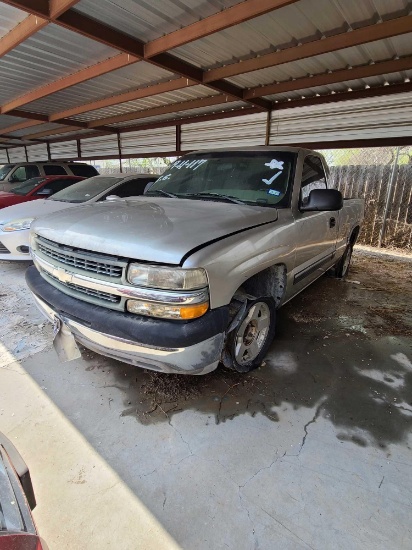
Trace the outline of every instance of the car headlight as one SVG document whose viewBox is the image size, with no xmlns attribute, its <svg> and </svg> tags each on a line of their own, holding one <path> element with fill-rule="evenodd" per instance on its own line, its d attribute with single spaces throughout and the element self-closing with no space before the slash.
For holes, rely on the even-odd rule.
<svg viewBox="0 0 412 550">
<path fill-rule="evenodd" d="M 128 271 L 127 278 L 130 283 L 137 286 L 145 287 L 168 290 L 192 290 L 206 287 L 208 283 L 205 270 L 201 268 L 195 269 L 172 268 L 152 265 L 139 264 L 130 264 Z"/>
<path fill-rule="evenodd" d="M 2 231 L 6 232 L 10 232 L 30 229 L 31 224 L 34 220 L 34 218 L 22 218 L 24 219 L 20 219 L 9 222 L 1 226 Z"/>
<path fill-rule="evenodd" d="M 131 313 L 147 316 L 175 320 L 189 320 L 198 318 L 205 314 L 209 308 L 209 302 L 207 302 L 191 305 L 186 305 L 182 306 L 162 303 L 148 302 L 140 300 L 127 300 L 127 310 Z"/>
</svg>

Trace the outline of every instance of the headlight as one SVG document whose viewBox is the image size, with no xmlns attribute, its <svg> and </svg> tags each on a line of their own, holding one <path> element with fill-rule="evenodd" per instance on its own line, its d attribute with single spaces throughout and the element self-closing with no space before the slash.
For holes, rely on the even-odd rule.
<svg viewBox="0 0 412 550">
<path fill-rule="evenodd" d="M 209 307 L 209 302 L 198 304 L 182 306 L 162 303 L 146 302 L 139 300 L 127 300 L 127 310 L 132 313 L 153 317 L 180 320 L 188 320 L 200 317 L 208 311 Z"/>
<path fill-rule="evenodd" d="M 11 232 L 15 231 L 26 230 L 30 228 L 31 224 L 34 220 L 34 218 L 25 218 L 23 219 L 19 219 L 5 224 L 1 227 L 2 231 L 7 232 Z"/>
<path fill-rule="evenodd" d="M 129 282 L 134 285 L 138 286 L 169 290 L 189 290 L 198 289 L 206 287 L 208 283 L 206 273 L 204 269 L 191 269 L 173 268 L 141 264 L 130 264 L 127 277 Z"/>
</svg>

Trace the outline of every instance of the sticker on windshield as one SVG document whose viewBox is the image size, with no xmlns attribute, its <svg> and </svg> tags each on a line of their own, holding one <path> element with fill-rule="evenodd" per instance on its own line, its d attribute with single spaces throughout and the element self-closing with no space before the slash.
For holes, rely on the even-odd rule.
<svg viewBox="0 0 412 550">
<path fill-rule="evenodd" d="M 168 174 L 167 174 L 163 176 L 161 176 L 160 179 L 159 177 L 157 181 L 162 181 L 170 179 L 171 175 L 171 173 L 170 173 Z"/>
<path fill-rule="evenodd" d="M 281 192 L 273 189 L 269 189 L 267 192 L 267 194 L 271 195 L 278 196 L 282 193 Z"/>
<path fill-rule="evenodd" d="M 277 172 L 272 178 L 268 179 L 262 179 L 263 182 L 267 185 L 271 185 L 282 173 L 283 172 Z"/>
<path fill-rule="evenodd" d="M 198 160 L 186 160 L 176 161 L 171 167 L 171 169 L 179 169 L 186 168 L 190 169 L 194 171 L 196 170 L 205 163 L 208 161 L 205 159 L 200 159 Z"/>
<path fill-rule="evenodd" d="M 284 161 L 278 161 L 275 159 L 273 159 L 269 162 L 264 164 L 271 169 L 279 169 L 279 170 L 283 171 L 284 166 Z"/>
</svg>

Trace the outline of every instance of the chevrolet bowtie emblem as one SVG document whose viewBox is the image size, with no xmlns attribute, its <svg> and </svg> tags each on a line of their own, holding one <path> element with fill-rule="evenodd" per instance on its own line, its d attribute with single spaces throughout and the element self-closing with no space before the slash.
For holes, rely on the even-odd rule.
<svg viewBox="0 0 412 550">
<path fill-rule="evenodd" d="M 53 275 L 61 282 L 66 284 L 71 282 L 72 280 L 72 274 L 68 273 L 65 269 L 58 267 L 60 268 L 55 268 L 53 271 Z"/>
</svg>

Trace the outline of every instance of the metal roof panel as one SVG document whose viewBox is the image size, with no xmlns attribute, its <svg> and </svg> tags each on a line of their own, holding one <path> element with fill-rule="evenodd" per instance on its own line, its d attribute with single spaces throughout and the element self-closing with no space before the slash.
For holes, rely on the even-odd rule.
<svg viewBox="0 0 412 550">
<path fill-rule="evenodd" d="M 6 4 L 2 3 L 1 5 L 0 32 L 0 39 L 4 36 L 9 32 L 29 15 L 23 11 Z"/>
<path fill-rule="evenodd" d="M 8 115 L 0 115 L 0 130 L 4 128 L 6 128 L 12 125 L 24 122 L 25 119 Z"/>
<path fill-rule="evenodd" d="M 92 111 L 69 118 L 75 121 L 89 121 L 122 114 L 154 108 L 160 106 L 191 100 L 217 95 L 217 93 L 207 87 L 199 85 L 180 90 L 162 93 L 154 96 L 128 102 Z"/>
<path fill-rule="evenodd" d="M 103 98 L 172 79 L 174 75 L 168 71 L 162 69 L 146 62 L 138 62 L 71 87 L 30 103 L 25 106 L 25 110 L 49 115 L 64 110 L 94 101 Z"/>
<path fill-rule="evenodd" d="M 55 25 L 48 25 L 0 59 L 0 103 L 5 103 L 38 87 L 46 84 L 116 55 L 118 51 L 114 49 Z"/>
<path fill-rule="evenodd" d="M 122 32 L 137 37 L 145 42 L 152 40 L 191 24 L 231 6 L 238 4 L 240 0 L 210 0 L 206 2 L 202 0 L 169 0 L 165 1 L 135 0 L 82 0 L 74 7 L 77 11 L 110 25 Z"/>
<path fill-rule="evenodd" d="M 351 28 L 356 28 L 377 22 L 384 17 L 408 13 L 408 0 L 400 0 L 386 1 L 386 4 L 378 3 L 373 0 L 347 0 L 343 2 L 327 0 L 301 0 L 298 2 L 185 45 L 173 50 L 172 53 L 186 61 L 208 69 L 261 55 L 290 46 L 346 31 Z"/>
</svg>

